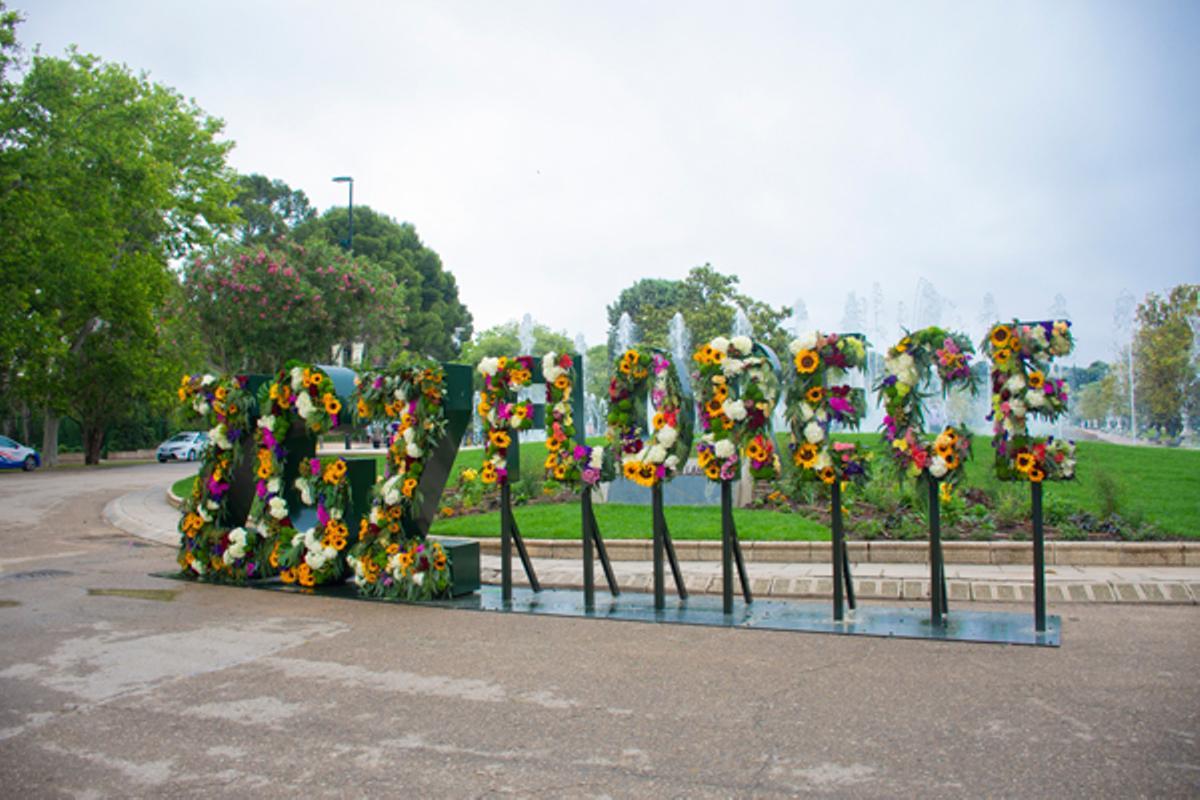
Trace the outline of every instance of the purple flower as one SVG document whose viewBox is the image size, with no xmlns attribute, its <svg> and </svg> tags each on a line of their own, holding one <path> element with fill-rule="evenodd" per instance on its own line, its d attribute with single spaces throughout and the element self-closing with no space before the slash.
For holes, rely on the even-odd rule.
<svg viewBox="0 0 1200 800">
<path fill-rule="evenodd" d="M 576 445 L 573 452 L 574 457 L 576 460 L 581 461 L 589 457 L 591 449 L 583 445 Z"/>
<path fill-rule="evenodd" d="M 323 527 L 327 525 L 330 520 L 330 517 L 325 507 L 323 500 L 319 502 L 317 510 L 318 522 Z"/>
<path fill-rule="evenodd" d="M 268 493 L 266 481 L 260 479 L 257 483 L 256 488 L 256 493 L 259 498 L 264 499 L 266 498 Z"/>
<path fill-rule="evenodd" d="M 246 574 L 248 578 L 253 575 L 256 569 L 256 565 L 252 562 L 249 562 L 246 566 Z"/>
<path fill-rule="evenodd" d="M 310 462 L 310 469 L 312 476 L 319 476 L 321 472 L 321 467 L 319 459 L 314 458 Z"/>
</svg>

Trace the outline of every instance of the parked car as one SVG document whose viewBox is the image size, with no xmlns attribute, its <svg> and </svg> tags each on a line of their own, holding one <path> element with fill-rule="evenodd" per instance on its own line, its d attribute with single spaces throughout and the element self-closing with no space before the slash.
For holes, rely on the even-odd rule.
<svg viewBox="0 0 1200 800">
<path fill-rule="evenodd" d="M 158 446 L 156 453 L 157 458 L 160 463 L 170 460 L 180 460 L 195 461 L 202 453 L 208 442 L 208 434 L 204 432 L 185 431 L 176 434 Z"/>
<path fill-rule="evenodd" d="M 0 436 L 0 468 L 11 469 L 20 468 L 26 471 L 30 471 L 40 466 L 40 454 L 35 449 L 22 445 L 6 436 Z"/>
</svg>

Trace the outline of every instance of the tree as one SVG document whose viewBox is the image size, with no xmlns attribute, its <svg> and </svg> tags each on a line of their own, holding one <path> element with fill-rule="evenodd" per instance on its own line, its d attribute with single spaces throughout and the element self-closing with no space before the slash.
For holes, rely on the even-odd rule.
<svg viewBox="0 0 1200 800">
<path fill-rule="evenodd" d="M 406 314 L 404 293 L 390 273 L 367 259 L 354 259 L 317 238 L 304 246 L 285 240 L 279 249 L 227 246 L 189 262 L 184 271 L 185 308 L 192 314 L 214 367 L 222 371 L 271 373 L 291 358 L 327 363 L 334 345 L 365 342 L 370 360 L 387 362 L 406 347 L 401 331 Z"/>
<path fill-rule="evenodd" d="M 1134 361 L 1138 415 L 1150 426 L 1171 438 L 1181 434 L 1189 394 L 1197 378 L 1197 366 L 1193 357 L 1194 327 L 1196 318 L 1200 313 L 1200 285 L 1186 284 L 1174 287 L 1165 299 L 1151 292 L 1137 308 L 1139 328 L 1134 340 Z"/>
<path fill-rule="evenodd" d="M 127 69 L 72 50 L 63 58 L 35 57 L 20 83 L 6 87 L 0 108 L 0 292 L 6 301 L 0 305 L 0 392 L 13 392 L 45 409 L 44 458 L 55 462 L 59 413 L 75 413 L 94 443 L 114 416 L 96 406 L 93 396 L 103 393 L 120 398 L 157 379 L 157 364 L 150 354 L 159 352 L 161 332 L 157 315 L 174 282 L 167 262 L 208 241 L 234 218 L 232 176 L 224 161 L 231 144 L 217 141 L 223 124 L 177 93 Z M 85 450 L 86 463 L 97 463 L 98 446 Z"/>
<path fill-rule="evenodd" d="M 610 347 L 614 343 L 617 324 L 622 313 L 627 312 L 638 328 L 641 343 L 666 349 L 668 345 L 668 326 L 675 313 L 680 313 L 691 334 L 693 343 L 701 343 L 717 336 L 730 334 L 737 309 L 741 308 L 747 316 L 755 332 L 755 339 L 769 345 L 779 354 L 785 354 L 789 336 L 781 324 L 793 314 L 787 306 L 774 307 L 737 292 L 738 276 L 724 275 L 707 264 L 692 269 L 684 280 L 644 279 L 623 290 L 613 304 L 607 307 Z"/>
<path fill-rule="evenodd" d="M 443 360 L 451 360 L 458 354 L 462 343 L 469 340 L 472 332 L 472 317 L 459 298 L 454 275 L 445 270 L 437 253 L 423 244 L 411 223 L 400 223 L 365 206 L 354 206 L 354 257 L 369 259 L 392 274 L 396 282 L 405 289 L 408 312 L 400 330 L 412 351 Z M 349 222 L 347 208 L 331 208 L 318 218 L 297 228 L 296 237 L 303 243 L 317 239 L 338 247 L 348 240 Z"/>
<path fill-rule="evenodd" d="M 306 194 L 300 190 L 294 190 L 281 180 L 274 180 L 259 174 L 239 175 L 237 182 L 237 194 L 232 203 L 240 210 L 242 219 L 236 228 L 236 236 L 242 245 L 275 245 L 298 225 L 315 219 L 316 211 L 310 205 Z"/>
<path fill-rule="evenodd" d="M 574 352 L 575 348 L 571 339 L 563 332 L 555 332 L 545 325 L 538 323 L 533 326 L 533 344 L 531 353 L 521 353 L 518 322 L 511 321 L 485 330 L 477 334 L 474 339 L 463 346 L 459 361 L 474 366 L 485 357 L 526 355 L 541 356 L 549 352 Z"/>
</svg>

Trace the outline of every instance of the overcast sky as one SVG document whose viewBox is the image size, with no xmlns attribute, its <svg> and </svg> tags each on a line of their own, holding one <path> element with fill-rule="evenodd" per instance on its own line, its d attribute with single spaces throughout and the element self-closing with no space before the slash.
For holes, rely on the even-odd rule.
<svg viewBox="0 0 1200 800">
<path fill-rule="evenodd" d="M 69 44 L 147 72 L 225 120 L 237 170 L 262 173 L 304 190 L 319 209 L 346 202 L 345 186 L 329 181 L 335 174 L 355 177 L 355 201 L 415 225 L 426 243 L 441 254 L 480 330 L 524 314 L 597 344 L 606 332 L 605 308 L 621 289 L 644 277 L 680 278 L 699 263 L 738 275 L 746 293 L 782 306 L 803 299 L 811 323 L 831 330 L 844 322 L 849 290 L 868 302 L 866 328 L 874 334 L 876 296 L 885 347 L 914 317 L 922 278 L 942 297 L 941 322 L 978 334 L 988 290 L 1002 317 L 1044 318 L 1060 293 L 1074 321 L 1080 361 L 1111 357 L 1114 302 L 1124 289 L 1137 297 L 1200 277 L 1200 2 L 899 3 L 339 2 L 8 0 L 28 17 L 18 38 L 57 55 Z"/>
</svg>

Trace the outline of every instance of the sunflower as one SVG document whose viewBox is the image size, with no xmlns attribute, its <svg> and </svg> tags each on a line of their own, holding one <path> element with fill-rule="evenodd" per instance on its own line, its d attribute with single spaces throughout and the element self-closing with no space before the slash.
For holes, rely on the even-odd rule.
<svg viewBox="0 0 1200 800">
<path fill-rule="evenodd" d="M 291 584 L 296 582 L 296 575 L 294 570 L 290 568 L 281 571 L 279 574 L 281 581 L 286 584 Z"/>
<path fill-rule="evenodd" d="M 435 557 L 433 561 L 433 566 L 436 571 L 441 571 L 447 568 L 447 558 L 445 554 L 440 551 Z"/>
<path fill-rule="evenodd" d="M 1022 473 L 1029 473 L 1036 465 L 1036 460 L 1032 454 L 1025 452 L 1016 454 L 1014 467 Z"/>
<path fill-rule="evenodd" d="M 728 397 L 728 387 L 722 384 L 714 387 L 713 399 L 723 403 Z"/>
<path fill-rule="evenodd" d="M 820 358 L 818 353 L 813 350 L 800 350 L 796 355 L 794 361 L 797 372 L 801 374 L 811 374 L 817 369 L 820 363 Z"/>
<path fill-rule="evenodd" d="M 214 392 L 215 398 L 219 401 L 225 401 L 227 397 L 227 391 L 226 387 L 222 386 L 218 386 Z"/>
<path fill-rule="evenodd" d="M 746 455 L 752 460 L 758 462 L 764 462 L 770 457 L 770 451 L 765 442 L 760 437 L 756 437 L 749 445 L 746 450 Z"/>
<path fill-rule="evenodd" d="M 623 463 L 623 474 L 626 479 L 631 480 L 635 480 L 639 472 L 639 464 L 635 461 L 630 460 Z"/>
<path fill-rule="evenodd" d="M 1042 469 L 1035 467 L 1028 471 L 1028 479 L 1034 483 L 1039 483 L 1043 481 L 1045 477 L 1045 473 Z"/>
<path fill-rule="evenodd" d="M 941 483 L 939 489 L 940 498 L 942 503 L 948 503 L 952 501 L 953 497 L 953 485 L 949 483 Z"/>
<path fill-rule="evenodd" d="M 556 480 L 565 480 L 567 473 L 567 469 L 566 465 L 560 464 L 553 469 L 553 473 Z"/>
<path fill-rule="evenodd" d="M 1001 348 L 994 351 L 992 358 L 994 364 L 998 367 L 1003 367 L 1007 366 L 1011 355 L 1010 351 L 1005 348 Z"/>
<path fill-rule="evenodd" d="M 546 449 L 552 452 L 558 452 L 562 447 L 562 443 L 559 439 L 551 438 L 545 441 Z"/>
<path fill-rule="evenodd" d="M 713 349 L 711 357 L 711 363 L 718 365 L 722 364 L 726 357 L 726 354 L 718 350 Z"/>
<path fill-rule="evenodd" d="M 296 577 L 301 586 L 307 587 L 311 587 L 315 586 L 316 580 L 312 570 L 307 563 L 301 563 L 297 569 Z"/>
<path fill-rule="evenodd" d="M 1009 347 L 1013 336 L 1013 331 L 1008 325 L 998 325 L 990 332 L 990 340 L 994 349 L 1000 349 Z"/>
<path fill-rule="evenodd" d="M 403 551 L 398 554 L 398 563 L 402 570 L 402 571 L 406 571 L 412 566 L 414 558 L 412 553 L 408 551 Z"/>
<path fill-rule="evenodd" d="M 942 456 L 944 462 L 948 470 L 951 471 L 957 469 L 960 463 L 957 454 L 952 452 Z"/>
<path fill-rule="evenodd" d="M 478 412 L 481 417 L 486 417 L 492 407 L 487 394 L 481 394 L 481 399 L 477 407 Z"/>
<path fill-rule="evenodd" d="M 822 469 L 820 473 L 820 479 L 825 483 L 829 485 L 833 484 L 837 478 L 835 469 L 831 466 L 827 466 Z"/>
<path fill-rule="evenodd" d="M 328 392 L 323 395 L 322 399 L 326 412 L 331 416 L 339 413 L 342 407 L 340 402 L 334 394 Z"/>
<path fill-rule="evenodd" d="M 555 453 L 550 453 L 547 457 L 544 463 L 544 469 L 551 470 L 559 465 L 558 455 Z"/>
<path fill-rule="evenodd" d="M 708 449 L 702 449 L 698 451 L 697 461 L 701 469 L 706 469 L 709 463 L 713 461 L 715 457 L 712 451 Z"/>
<path fill-rule="evenodd" d="M 705 469 L 705 473 L 708 478 L 712 480 L 717 480 L 720 476 L 720 468 L 714 459 Z"/>
<path fill-rule="evenodd" d="M 693 357 L 699 364 L 707 364 L 712 363 L 712 354 L 715 352 L 710 344 L 705 344 L 695 352 Z"/>
<path fill-rule="evenodd" d="M 571 388 L 571 380 L 564 374 L 557 377 L 554 382 L 554 387 L 564 392 Z"/>
<path fill-rule="evenodd" d="M 490 433 L 491 444 L 499 448 L 506 448 L 510 446 L 511 442 L 511 437 L 506 431 L 500 430 L 495 430 Z"/>
<path fill-rule="evenodd" d="M 1043 388 L 1045 381 L 1045 376 L 1041 371 L 1035 370 L 1027 375 L 1027 384 L 1032 389 L 1039 389 Z"/>
<path fill-rule="evenodd" d="M 651 486 L 655 483 L 657 476 L 657 467 L 653 464 L 648 462 L 644 462 L 640 465 L 639 472 L 639 483 L 647 487 Z"/>
<path fill-rule="evenodd" d="M 654 416 L 652 422 L 653 429 L 657 431 L 664 427 L 666 423 L 666 416 L 661 412 L 657 412 Z"/>
<path fill-rule="evenodd" d="M 812 468 L 819 454 L 818 448 L 813 443 L 803 443 L 796 451 L 794 455 L 794 461 L 796 465 L 805 468 Z"/>
<path fill-rule="evenodd" d="M 408 478 L 403 482 L 402 491 L 405 497 L 411 498 L 419 482 L 414 478 Z"/>
<path fill-rule="evenodd" d="M 388 518 L 394 520 L 399 520 L 403 514 L 403 509 L 400 505 L 389 506 L 386 513 Z"/>
<path fill-rule="evenodd" d="M 492 484 L 496 482 L 498 477 L 496 469 L 493 463 L 489 461 L 484 464 L 480 471 L 480 480 L 486 484 Z"/>
<path fill-rule="evenodd" d="M 706 402 L 705 408 L 709 415 L 713 417 L 721 416 L 723 413 L 723 402 L 715 397 Z"/>
<path fill-rule="evenodd" d="M 813 386 L 805 394 L 806 401 L 811 405 L 816 406 L 821 402 L 824 396 L 824 389 L 820 386 Z"/>
</svg>

